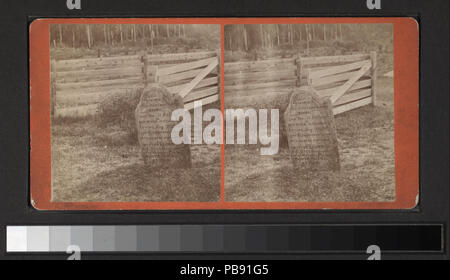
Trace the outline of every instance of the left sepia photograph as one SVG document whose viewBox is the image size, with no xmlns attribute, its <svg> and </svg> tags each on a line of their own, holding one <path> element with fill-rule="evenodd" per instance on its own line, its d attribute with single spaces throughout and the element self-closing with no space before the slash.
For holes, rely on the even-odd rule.
<svg viewBox="0 0 450 280">
<path fill-rule="evenodd" d="M 221 174 L 221 145 L 192 145 L 180 144 L 173 141 L 173 130 L 181 122 L 173 117 L 173 113 L 178 109 L 185 118 L 187 112 L 193 115 L 194 101 L 201 101 L 204 108 L 220 108 L 220 25 L 209 24 L 50 24 L 49 31 L 50 44 L 51 178 L 51 202 L 216 202 L 220 200 Z"/>
</svg>

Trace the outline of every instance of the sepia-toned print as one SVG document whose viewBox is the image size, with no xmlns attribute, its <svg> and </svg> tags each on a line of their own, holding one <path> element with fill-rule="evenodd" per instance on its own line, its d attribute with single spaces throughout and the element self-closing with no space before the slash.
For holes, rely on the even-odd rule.
<svg viewBox="0 0 450 280">
<path fill-rule="evenodd" d="M 165 19 L 46 19 L 34 21 L 30 30 L 30 84 L 30 177 L 31 205 L 40 210 L 195 210 L 412 209 L 419 204 L 418 55 L 418 25 L 413 19 L 401 18 L 257 18 Z"/>
<path fill-rule="evenodd" d="M 178 121 L 172 119 L 172 112 L 179 108 L 191 113 L 195 102 L 201 100 L 205 108 L 219 108 L 220 25 L 197 24 L 53 24 L 50 29 L 51 51 L 52 163 L 52 202 L 175 202 L 211 202 L 220 200 L 220 145 L 177 145 L 172 142 L 171 133 Z"/>
<path fill-rule="evenodd" d="M 396 197 L 395 184 L 393 54 L 393 24 L 253 24 L 243 25 L 225 25 L 225 65 L 225 108 L 259 108 L 279 110 L 279 128 L 271 131 L 279 136 L 278 153 L 262 156 L 259 150 L 266 146 L 260 140 L 256 146 L 249 143 L 250 131 L 244 145 L 225 145 L 225 196 L 227 201 L 240 202 L 373 202 L 394 201 Z M 236 121 L 251 127 L 255 119 L 251 113 L 245 110 L 241 115 L 236 114 Z"/>
</svg>

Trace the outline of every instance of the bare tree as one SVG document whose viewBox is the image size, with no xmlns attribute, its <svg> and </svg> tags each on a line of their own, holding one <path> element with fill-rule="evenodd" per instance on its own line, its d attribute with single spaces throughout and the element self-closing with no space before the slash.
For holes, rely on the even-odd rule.
<svg viewBox="0 0 450 280">
<path fill-rule="evenodd" d="M 108 34 L 107 30 L 107 26 L 105 23 L 103 26 L 104 40 L 106 46 L 108 43 L 108 37 L 107 33 Z"/>
<path fill-rule="evenodd" d="M 62 48 L 63 45 L 63 37 L 62 26 L 61 24 L 57 25 L 59 26 L 59 43 Z"/>
<path fill-rule="evenodd" d="M 122 24 L 119 25 L 120 31 L 120 36 L 121 44 L 123 44 L 123 29 Z"/>
<path fill-rule="evenodd" d="M 87 36 L 88 48 L 91 48 L 91 32 L 90 28 L 91 29 L 89 24 L 86 24 L 86 32 Z"/>
</svg>

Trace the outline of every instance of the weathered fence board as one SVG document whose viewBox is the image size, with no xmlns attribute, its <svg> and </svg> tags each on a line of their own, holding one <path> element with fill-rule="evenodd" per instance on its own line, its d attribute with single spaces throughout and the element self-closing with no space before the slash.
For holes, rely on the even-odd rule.
<svg viewBox="0 0 450 280">
<path fill-rule="evenodd" d="M 213 95 L 215 95 L 219 93 L 219 90 L 217 86 L 212 86 L 214 87 L 210 87 L 200 90 L 191 92 L 191 93 L 184 98 L 184 102 L 189 102 L 206 97 Z"/>
<path fill-rule="evenodd" d="M 343 85 L 334 93 L 332 95 L 330 98 L 332 104 L 335 104 L 337 100 L 339 100 L 344 94 L 348 92 L 348 91 L 355 83 L 357 81 L 368 71 L 369 71 L 371 67 L 371 63 L 369 62 L 368 62 L 353 76 Z"/>
<path fill-rule="evenodd" d="M 224 70 L 225 74 L 239 72 L 258 72 L 269 71 L 269 70 L 282 68 L 287 69 L 284 67 L 288 67 L 295 71 L 296 64 L 295 66 L 295 58 L 289 59 L 265 60 L 260 61 L 242 62 L 234 62 L 226 63 L 226 66 Z"/>
<path fill-rule="evenodd" d="M 368 105 L 372 104 L 372 97 L 370 97 L 368 98 L 362 99 L 354 102 L 348 103 L 344 105 L 335 107 L 333 109 L 333 114 L 336 115 L 352 110 Z"/>
<path fill-rule="evenodd" d="M 244 73 L 230 74 L 225 77 L 225 86 L 232 85 L 236 85 L 243 84 L 251 82 L 251 83 L 272 82 L 286 80 L 290 80 L 295 78 L 295 71 L 289 70 L 284 70 L 277 72 L 264 72 L 248 73 Z"/>
<path fill-rule="evenodd" d="M 92 81 L 86 82 L 82 82 L 76 83 L 78 82 L 64 83 L 57 83 L 55 84 L 56 88 L 56 90 L 60 90 L 62 91 L 70 89 L 76 89 L 80 90 L 80 94 L 83 90 L 83 88 L 91 88 L 107 86 L 118 85 L 127 85 L 134 86 L 134 85 L 142 83 L 142 78 L 136 78 L 122 79 L 108 80 Z"/>
<path fill-rule="evenodd" d="M 52 89 L 55 99 L 55 115 L 64 117 L 85 116 L 96 113 L 98 103 L 109 95 L 130 91 L 152 82 L 159 82 L 168 88 L 171 93 L 183 95 L 186 109 L 192 109 L 195 100 L 201 100 L 204 105 L 220 101 L 220 59 L 217 52 L 199 52 L 193 53 L 142 55 L 67 60 L 52 62 Z M 320 97 L 332 99 L 334 114 L 338 114 L 376 102 L 376 53 L 351 55 L 315 57 L 300 57 L 242 62 L 224 63 L 224 72 L 225 106 L 240 107 L 275 104 L 290 94 L 294 87 L 307 83 L 314 87 Z"/>
<path fill-rule="evenodd" d="M 77 118 L 78 117 L 85 117 L 93 115 L 95 115 L 97 111 L 97 104 L 93 104 L 89 105 L 77 106 L 65 108 L 58 108 L 55 112 L 55 116 L 56 118 L 69 117 Z"/>
<path fill-rule="evenodd" d="M 196 60 L 167 67 L 159 67 L 156 72 L 156 81 L 168 87 L 169 91 L 180 95 L 183 99 L 186 105 L 185 108 L 189 109 L 193 109 L 193 104 L 188 104 L 200 99 L 204 105 L 215 102 L 219 100 L 220 85 L 219 84 L 219 67 L 220 59 L 215 52 L 213 57 L 210 57 L 213 53 L 209 52 L 201 55 L 208 57 L 206 58 L 200 57 L 200 60 Z"/>
<path fill-rule="evenodd" d="M 192 89 L 193 89 L 208 75 L 218 66 L 218 61 L 219 60 L 215 59 L 207 65 L 207 67 L 201 70 L 195 78 L 184 87 L 183 87 L 179 93 L 180 96 L 184 98 L 185 97 L 189 94 Z"/>
<path fill-rule="evenodd" d="M 348 63 L 353 62 L 370 59 L 370 55 L 366 54 L 358 54 L 354 55 L 350 55 L 334 56 L 312 57 L 308 57 L 302 58 L 302 63 L 304 66 L 309 65 L 325 64 L 342 63 Z"/>
<path fill-rule="evenodd" d="M 236 91 L 245 91 L 254 89 L 258 89 L 271 88 L 275 89 L 283 87 L 291 87 L 295 86 L 296 82 L 296 79 L 291 79 L 289 80 L 285 80 L 273 82 L 267 82 L 252 84 L 247 84 L 229 85 L 225 85 L 225 91 L 229 92 Z"/>
<path fill-rule="evenodd" d="M 74 82 L 103 80 L 108 79 L 116 79 L 128 77 L 136 77 L 142 75 L 142 67 L 138 66 L 131 66 L 133 67 L 115 68 L 110 69 L 90 70 L 63 71 L 57 73 L 56 80 L 59 83 L 63 82 L 65 83 Z"/>
<path fill-rule="evenodd" d="M 204 105 L 214 103 L 219 101 L 219 95 L 216 94 L 199 100 L 200 101 L 202 101 L 202 105 Z M 189 102 L 191 103 L 186 103 L 184 107 L 186 110 L 190 110 L 194 109 L 194 102 Z"/>
<path fill-rule="evenodd" d="M 225 107 L 247 107 L 263 105 L 268 107 L 272 103 L 278 103 L 283 102 L 285 96 L 292 92 L 293 87 L 309 84 L 315 88 L 319 96 L 323 98 L 329 98 L 334 104 L 334 113 L 339 114 L 369 104 L 366 99 L 374 96 L 374 70 L 376 66 L 374 62 L 374 54 L 358 54 L 354 55 L 311 57 L 302 57 L 261 61 L 225 63 Z"/>
<path fill-rule="evenodd" d="M 246 95 L 234 94 L 229 95 L 227 94 L 224 99 L 225 107 L 228 108 L 248 108 L 275 109 L 281 109 L 277 106 L 284 105 L 286 107 L 289 101 L 289 95 L 293 92 L 293 88 L 285 88 L 274 91 L 275 90 L 265 91 L 254 91 L 250 92 Z"/>
<path fill-rule="evenodd" d="M 102 102 L 101 101 L 108 96 L 122 93 L 126 93 L 128 91 L 132 92 L 135 88 L 132 87 L 128 88 L 119 88 L 114 87 L 110 88 L 100 88 L 98 91 L 85 93 L 79 91 L 75 93 L 68 94 L 65 92 L 56 92 L 56 102 L 59 106 L 63 107 L 67 107 L 81 105 L 85 105 Z"/>
<path fill-rule="evenodd" d="M 370 60 L 366 60 L 362 61 L 349 64 L 343 65 L 338 66 L 328 67 L 322 70 L 316 71 L 311 73 L 310 78 L 313 79 L 321 78 L 346 72 L 354 70 L 359 69 L 366 64 L 370 63 Z"/>
<path fill-rule="evenodd" d="M 219 78 L 218 76 L 214 76 L 216 77 L 207 78 L 203 79 L 200 83 L 198 83 L 194 89 L 197 89 L 218 84 Z M 177 86 L 168 87 L 168 90 L 172 93 L 177 93 L 184 87 L 189 83 L 184 83 L 186 84 L 175 85 Z"/>
<path fill-rule="evenodd" d="M 319 87 L 328 85 L 333 84 L 339 82 L 345 81 L 354 76 L 359 72 L 357 71 L 351 71 L 353 72 L 348 72 L 335 75 L 327 77 L 314 79 L 309 79 L 309 84 L 315 87 Z"/>
<path fill-rule="evenodd" d="M 214 52 L 210 51 L 208 52 L 200 52 L 182 53 L 168 54 L 164 54 L 148 55 L 148 62 L 151 64 L 157 64 L 157 65 L 170 63 L 191 61 L 194 60 L 198 60 L 217 56 L 217 52 Z"/>
<path fill-rule="evenodd" d="M 376 91 L 374 89 L 376 74 L 376 52 L 369 55 L 367 54 L 332 57 L 304 58 L 300 59 L 302 65 L 306 64 L 313 65 L 309 69 L 305 71 L 307 75 L 307 83 L 315 88 L 319 95 L 324 98 L 329 98 L 333 106 L 333 114 L 338 114 L 374 103 Z M 372 99 L 372 103 L 367 101 Z"/>
<path fill-rule="evenodd" d="M 349 90 L 350 92 L 356 90 L 364 88 L 369 87 L 371 86 L 372 80 L 370 79 L 365 79 L 367 80 L 362 80 L 355 83 Z M 337 90 L 339 86 L 343 85 L 343 83 L 339 83 L 336 87 L 330 88 L 325 89 L 316 91 L 321 97 L 329 97 Z"/>
<path fill-rule="evenodd" d="M 370 97 L 372 93 L 370 88 L 368 89 L 366 89 L 350 93 L 349 93 L 345 95 L 337 101 L 334 105 L 337 106 L 341 105 L 355 101 L 365 98 Z"/>
<path fill-rule="evenodd" d="M 57 72 L 66 71 L 73 71 L 87 69 L 106 69 L 114 67 L 119 67 L 139 65 L 140 61 L 138 54 L 131 56 L 109 57 L 100 58 L 80 59 L 60 60 L 55 62 L 56 70 Z"/>
<path fill-rule="evenodd" d="M 173 66 L 159 69 L 158 71 L 158 75 L 164 76 L 165 75 L 173 74 L 190 70 L 198 68 L 209 65 L 212 61 L 217 61 L 217 59 L 215 58 L 207 58 L 209 59 L 204 59 L 192 62 L 191 62 L 180 64 Z"/>
<path fill-rule="evenodd" d="M 256 97 L 261 96 L 267 93 L 276 93 L 285 92 L 283 91 L 289 92 L 293 90 L 295 86 L 290 86 L 292 87 L 269 88 L 261 89 L 255 89 L 243 91 L 233 91 L 229 92 L 225 95 L 225 99 L 230 98 L 234 98 L 238 96 L 242 96 L 243 97 L 248 96 L 252 96 Z M 252 104 L 243 104 L 245 106 L 250 105 Z"/>
<path fill-rule="evenodd" d="M 149 55 L 145 54 L 109 57 L 52 61 L 52 94 L 54 94 L 54 117 L 83 117 L 97 113 L 97 104 L 110 95 L 126 93 L 149 83 L 157 81 L 167 86 L 171 93 L 183 93 L 186 97 L 186 104 L 198 99 L 210 102 L 219 100 L 218 94 L 220 91 L 219 87 L 218 66 L 219 60 L 216 52 L 204 52 Z M 205 76 L 203 70 L 214 62 L 216 66 L 211 66 Z M 215 94 L 218 98 L 208 98 Z M 202 78 L 196 78 L 202 73 Z"/>
<path fill-rule="evenodd" d="M 244 62 L 225 63 L 224 69 L 225 75 L 224 79 L 225 83 L 225 95 L 224 100 L 226 108 L 266 107 L 277 106 L 280 100 L 284 100 L 288 103 L 288 97 L 297 83 L 297 58 L 287 58 L 285 59 L 278 59 Z"/>
</svg>

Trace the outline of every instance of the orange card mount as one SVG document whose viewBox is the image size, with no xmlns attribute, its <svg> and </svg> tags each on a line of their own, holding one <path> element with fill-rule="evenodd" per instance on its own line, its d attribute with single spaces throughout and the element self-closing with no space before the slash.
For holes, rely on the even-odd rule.
<svg viewBox="0 0 450 280">
<path fill-rule="evenodd" d="M 419 25 L 413 18 L 131 18 L 80 19 L 36 19 L 30 25 L 30 190 L 32 206 L 39 210 L 261 210 L 414 209 L 419 203 Z M 326 115 L 336 134 L 339 169 L 304 170 L 304 165 L 294 163 L 295 158 L 304 159 L 305 154 L 293 155 L 293 145 L 310 143 L 308 164 L 323 166 L 321 159 L 329 156 L 318 143 L 321 135 L 330 133 L 318 130 L 310 142 L 294 143 L 292 135 L 286 136 L 283 115 L 288 105 L 294 106 L 292 94 L 300 90 L 308 89 L 320 100 L 328 104 Z M 207 108 L 212 115 L 221 113 L 218 132 L 223 136 L 211 146 L 201 141 L 189 146 L 190 163 L 179 168 L 166 166 L 173 159 L 155 160 L 155 155 L 167 155 L 167 147 L 155 140 L 162 127 L 143 118 L 152 118 L 166 114 L 165 108 L 185 108 L 184 121 L 187 115 L 195 119 L 195 100 L 203 103 L 203 134 L 208 130 Z M 254 109 L 260 122 L 262 109 L 277 109 L 267 117 L 268 124 L 278 115 L 279 136 L 276 153 L 261 155 L 265 144 L 260 134 L 256 134 L 256 143 L 231 144 L 226 137 L 227 109 Z M 321 122 L 297 120 L 301 125 L 317 127 Z M 146 104 L 153 105 L 152 110 L 134 110 Z M 154 105 L 170 100 L 175 107 Z M 311 114 L 319 118 L 325 116 L 313 108 Z M 153 128 L 148 129 L 142 124 L 153 123 Z M 163 90 L 155 91 L 157 81 Z M 145 113 L 160 109 L 158 114 Z M 158 151 L 152 151 L 152 140 Z"/>
</svg>

